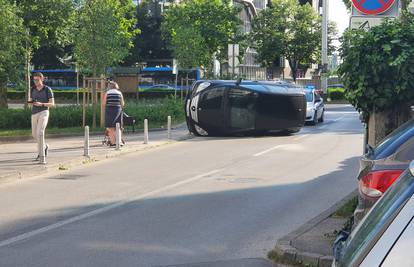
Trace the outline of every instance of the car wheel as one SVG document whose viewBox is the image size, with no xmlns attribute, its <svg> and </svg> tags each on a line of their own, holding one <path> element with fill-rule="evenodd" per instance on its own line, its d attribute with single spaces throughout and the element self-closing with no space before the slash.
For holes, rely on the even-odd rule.
<svg viewBox="0 0 414 267">
<path fill-rule="evenodd" d="M 320 117 L 319 122 L 324 122 L 324 109 L 322 112 L 321 119 Z"/>
<path fill-rule="evenodd" d="M 300 128 L 291 128 L 284 131 L 287 135 L 290 135 L 298 132 L 302 129 Z"/>
<path fill-rule="evenodd" d="M 200 135 L 197 131 L 193 122 L 189 121 L 188 122 L 188 128 L 190 132 L 191 133 L 196 136 L 200 136 Z"/>
<path fill-rule="evenodd" d="M 316 109 L 313 117 L 312 125 L 316 125 L 318 122 L 317 113 Z"/>
<path fill-rule="evenodd" d="M 207 132 L 203 129 L 197 125 L 195 124 L 194 123 L 194 127 L 195 129 L 194 134 L 197 136 L 207 136 L 209 135 L 208 132 Z"/>
</svg>

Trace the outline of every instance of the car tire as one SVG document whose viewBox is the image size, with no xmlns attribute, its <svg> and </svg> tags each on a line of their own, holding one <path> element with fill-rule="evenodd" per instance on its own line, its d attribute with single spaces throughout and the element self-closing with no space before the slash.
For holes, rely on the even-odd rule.
<svg viewBox="0 0 414 267">
<path fill-rule="evenodd" d="M 324 109 L 322 112 L 321 119 L 320 117 L 319 122 L 324 122 Z"/>
<path fill-rule="evenodd" d="M 300 128 L 291 128 L 284 131 L 287 135 L 290 135 L 298 132 L 302 129 Z"/>
<path fill-rule="evenodd" d="M 315 111 L 312 122 L 311 123 L 312 125 L 316 125 L 318 122 L 317 113 L 316 109 Z"/>
</svg>

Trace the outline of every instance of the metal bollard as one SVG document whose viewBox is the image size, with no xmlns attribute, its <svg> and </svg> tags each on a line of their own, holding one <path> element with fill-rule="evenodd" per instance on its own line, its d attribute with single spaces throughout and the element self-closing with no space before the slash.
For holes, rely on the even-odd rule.
<svg viewBox="0 0 414 267">
<path fill-rule="evenodd" d="M 39 143 L 40 148 L 40 152 L 39 156 L 40 156 L 39 160 L 39 164 L 46 164 L 45 147 L 45 142 L 44 133 L 41 133 L 39 137 L 40 141 L 40 145 Z"/>
<path fill-rule="evenodd" d="M 90 156 L 90 147 L 89 130 L 89 126 L 85 126 L 85 130 L 84 143 L 84 156 L 89 158 Z"/>
<path fill-rule="evenodd" d="M 119 150 L 120 148 L 121 134 L 120 123 L 116 123 L 116 136 L 115 134 L 116 140 L 116 150 Z"/>
<path fill-rule="evenodd" d="M 148 144 L 149 139 L 148 126 L 148 119 L 145 119 L 144 122 L 144 144 Z"/>
<path fill-rule="evenodd" d="M 167 131 L 168 139 L 171 139 L 171 116 L 168 116 L 167 121 Z"/>
</svg>

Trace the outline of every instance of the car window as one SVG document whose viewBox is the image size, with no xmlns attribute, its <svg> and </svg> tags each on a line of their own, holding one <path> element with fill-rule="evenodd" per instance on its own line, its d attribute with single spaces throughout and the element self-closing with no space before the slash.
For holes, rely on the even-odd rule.
<svg viewBox="0 0 414 267">
<path fill-rule="evenodd" d="M 228 96 L 230 121 L 230 127 L 234 129 L 250 129 L 254 128 L 255 124 L 255 119 L 256 109 L 255 111 L 256 99 L 254 92 L 243 89 L 233 88 L 229 90 Z"/>
<path fill-rule="evenodd" d="M 313 95 L 312 91 L 305 91 L 305 95 L 306 95 L 307 102 L 313 102 Z"/>
<path fill-rule="evenodd" d="M 213 88 L 209 89 L 202 94 L 200 102 L 199 107 L 205 109 L 221 109 L 222 102 L 223 96 L 223 92 L 224 88 L 222 87 L 215 87 L 217 88 Z"/>
<path fill-rule="evenodd" d="M 341 256 L 337 267 L 359 266 L 368 253 L 400 211 L 407 201 L 414 194 L 414 179 L 407 170 L 389 189 L 373 208 L 372 210 L 352 233 L 346 242 L 341 252 Z"/>
<path fill-rule="evenodd" d="M 414 135 L 414 120 L 410 120 L 395 130 L 384 139 L 374 150 L 373 158 L 376 159 L 385 158 L 389 156 L 394 153 L 399 146 Z"/>
<path fill-rule="evenodd" d="M 414 159 L 414 137 L 410 137 L 412 138 L 410 139 L 403 144 L 397 151 L 395 155 L 395 160 L 406 162 L 404 161 L 410 161 Z"/>
</svg>

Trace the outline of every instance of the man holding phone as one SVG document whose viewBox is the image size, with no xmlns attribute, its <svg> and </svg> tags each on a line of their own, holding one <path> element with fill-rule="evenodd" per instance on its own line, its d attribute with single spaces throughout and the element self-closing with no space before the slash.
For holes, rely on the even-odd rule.
<svg viewBox="0 0 414 267">
<path fill-rule="evenodd" d="M 41 136 L 45 137 L 44 136 L 46 127 L 48 122 L 49 114 L 49 108 L 54 107 L 54 98 L 52 89 L 44 84 L 44 77 L 42 73 L 35 73 L 33 76 L 34 86 L 31 90 L 31 94 L 28 100 L 28 102 L 32 104 L 32 114 L 31 118 L 32 132 L 33 138 L 37 141 L 38 147 L 38 155 L 35 160 L 38 161 L 40 158 L 42 148 L 45 152 L 44 155 L 47 156 L 48 146 L 43 142 L 44 146 L 41 148 Z"/>
</svg>

